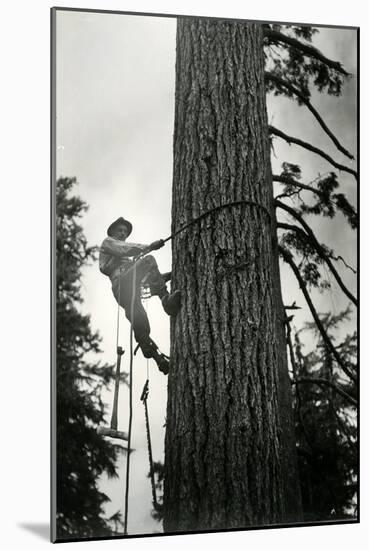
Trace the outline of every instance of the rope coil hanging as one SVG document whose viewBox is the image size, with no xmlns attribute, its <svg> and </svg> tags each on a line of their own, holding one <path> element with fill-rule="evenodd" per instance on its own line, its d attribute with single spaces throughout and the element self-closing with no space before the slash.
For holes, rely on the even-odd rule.
<svg viewBox="0 0 369 550">
<path fill-rule="evenodd" d="M 149 473 L 151 485 L 153 504 L 154 509 L 156 510 L 160 509 L 160 505 L 159 505 L 157 500 L 155 480 L 154 467 L 153 456 L 152 451 L 151 436 L 149 418 L 147 401 L 149 393 L 149 379 L 147 378 L 142 391 L 141 398 L 140 398 L 144 405 L 145 413 L 145 417 L 146 433 L 148 450 L 149 460 L 149 467 L 150 465 Z"/>
</svg>

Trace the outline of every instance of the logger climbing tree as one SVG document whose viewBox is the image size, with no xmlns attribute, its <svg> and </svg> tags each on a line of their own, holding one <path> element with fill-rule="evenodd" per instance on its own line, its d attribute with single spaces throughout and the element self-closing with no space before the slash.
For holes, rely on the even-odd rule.
<svg viewBox="0 0 369 550">
<path fill-rule="evenodd" d="M 355 177 L 355 171 L 309 143 L 268 125 L 266 106 L 266 93 L 286 95 L 308 109 L 340 153 L 349 159 L 353 157 L 328 127 L 310 101 L 310 86 L 339 96 L 347 73 L 340 63 L 330 60 L 310 44 L 315 31 L 308 27 L 282 26 L 179 17 L 177 24 L 176 86 L 172 212 L 172 231 L 218 205 L 239 201 L 251 203 L 221 209 L 173 239 L 172 285 L 183 292 L 182 310 L 171 323 L 171 368 L 169 374 L 165 450 L 164 503 L 164 528 L 166 532 L 233 528 L 303 520 L 291 403 L 292 396 L 286 349 L 285 312 L 282 301 L 279 261 L 280 254 L 296 277 L 327 347 L 345 376 L 356 380 L 355 367 L 340 356 L 317 314 L 307 289 L 321 284 L 321 267 L 323 263 L 335 276 L 333 264 L 337 259 L 334 252 L 319 242 L 304 217 L 312 213 L 333 216 L 339 211 L 356 227 L 356 212 L 342 193 L 337 193 L 338 182 L 335 173 L 319 180 L 315 186 L 302 184 L 300 167 L 285 162 L 281 175 L 272 175 L 270 156 L 270 139 L 283 139 L 322 157 L 335 168 Z M 283 196 L 275 203 L 272 182 L 283 185 Z M 341 280 L 340 287 L 353 303 L 357 300 Z M 301 189 L 315 197 L 315 204 L 301 198 Z M 299 208 L 290 206 L 288 196 L 298 195 Z M 289 225 L 282 217 L 278 220 L 275 212 L 289 214 Z"/>
</svg>

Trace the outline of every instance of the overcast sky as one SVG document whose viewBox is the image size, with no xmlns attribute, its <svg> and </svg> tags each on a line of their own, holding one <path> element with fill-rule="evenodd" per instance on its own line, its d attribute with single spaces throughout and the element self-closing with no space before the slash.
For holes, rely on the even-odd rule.
<svg viewBox="0 0 369 550">
<path fill-rule="evenodd" d="M 122 215 L 133 223 L 132 241 L 148 243 L 170 235 L 171 218 L 172 142 L 174 122 L 174 87 L 176 18 L 57 11 L 57 176 L 77 177 L 79 185 L 75 190 L 90 207 L 82 222 L 89 244 L 101 244 L 111 221 Z M 356 32 L 352 30 L 321 29 L 313 42 L 324 54 L 341 62 L 352 76 L 345 86 L 343 97 L 338 98 L 313 92 L 312 102 L 347 149 L 356 155 Z M 146 361 L 140 354 L 136 355 L 133 385 L 134 407 L 131 470 L 129 534 L 161 531 L 161 526 L 150 517 L 151 501 L 143 406 L 139 399 L 146 376 Z M 90 313 L 93 329 L 98 329 L 103 339 L 101 361 L 111 363 L 115 361 L 116 331 L 116 304 L 111 292 L 109 279 L 101 275 L 96 264 L 84 270 L 83 281 L 84 311 Z M 268 99 L 269 122 L 287 133 L 309 141 L 346 165 L 356 166 L 338 152 L 308 111 L 290 100 L 279 98 Z M 164 430 L 167 380 L 150 361 L 150 394 L 149 398 L 154 460 L 163 460 Z M 311 217 L 310 223 L 324 243 L 337 249 L 352 265 L 356 267 L 356 234 L 339 218 L 333 221 Z M 284 160 L 302 165 L 303 181 L 307 183 L 318 175 L 333 169 L 328 163 L 308 152 L 274 139 L 273 172 L 279 173 Z M 164 352 L 169 352 L 169 320 L 156 297 L 147 303 L 153 338 Z M 112 514 L 124 504 L 125 461 L 122 457 L 120 464 L 120 479 L 114 482 L 102 479 L 102 486 L 112 500 L 106 512 Z M 347 300 L 335 285 L 324 296 L 314 291 L 313 298 L 318 311 L 337 313 L 347 306 Z M 298 287 L 286 268 L 282 265 L 282 284 L 285 303 L 305 304 Z M 128 391 L 121 387 L 119 414 L 119 429 L 128 430 Z M 356 182 L 352 176 L 341 174 L 339 178 L 344 193 L 356 205 Z M 129 325 L 122 314 L 120 342 L 126 351 L 122 365 L 128 371 L 129 339 Z M 169 245 L 154 254 L 162 271 L 171 270 L 171 250 Z M 355 280 L 351 272 L 338 266 L 344 280 L 356 295 Z M 295 316 L 298 327 L 311 317 L 305 308 Z M 103 397 L 110 408 L 113 393 L 105 393 Z"/>
</svg>

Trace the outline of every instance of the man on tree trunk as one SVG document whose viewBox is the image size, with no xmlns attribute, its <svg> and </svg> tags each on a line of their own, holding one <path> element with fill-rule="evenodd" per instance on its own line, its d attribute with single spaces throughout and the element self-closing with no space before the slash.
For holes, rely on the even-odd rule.
<svg viewBox="0 0 369 550">
<path fill-rule="evenodd" d="M 182 290 L 183 307 L 171 324 L 171 370 L 169 374 L 165 451 L 164 503 L 164 528 L 166 532 L 231 528 L 297 521 L 301 520 L 301 507 L 293 431 L 290 386 L 286 384 L 287 362 L 283 324 L 284 312 L 281 297 L 264 82 L 263 38 L 261 25 L 240 22 L 179 18 L 177 24 L 176 97 L 175 113 L 172 230 L 220 204 L 243 200 L 258 204 L 259 208 L 245 205 L 223 210 L 178 236 L 173 242 L 173 284 Z"/>
<path fill-rule="evenodd" d="M 141 286 L 145 283 L 150 289 L 151 296 L 157 295 L 161 300 L 165 312 L 169 315 L 175 316 L 179 309 L 181 296 L 179 290 L 169 294 L 166 285 L 166 277 L 160 273 L 155 259 L 152 255 L 146 255 L 142 258 L 137 260 L 133 270 L 134 258 L 141 254 L 145 254 L 152 250 L 156 250 L 164 246 L 164 241 L 160 240 L 154 242 L 150 245 L 125 242 L 132 231 L 132 224 L 121 216 L 111 224 L 106 232 L 108 236 L 101 245 L 99 261 L 100 271 L 109 277 L 112 283 L 112 292 L 117 302 L 125 311 L 126 317 L 132 324 L 135 338 L 146 358 L 153 358 L 162 372 L 167 375 L 169 367 L 169 362 L 167 357 L 159 352 L 157 346 L 150 337 L 150 326 L 147 315 L 141 301 Z M 131 309 L 132 305 L 133 299 L 133 319 Z"/>
</svg>

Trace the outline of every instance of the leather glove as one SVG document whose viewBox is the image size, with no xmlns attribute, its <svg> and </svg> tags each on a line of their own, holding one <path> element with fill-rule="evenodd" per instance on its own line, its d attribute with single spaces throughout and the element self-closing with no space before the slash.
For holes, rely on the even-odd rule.
<svg viewBox="0 0 369 550">
<path fill-rule="evenodd" d="M 157 250 L 163 247 L 164 245 L 165 244 L 163 239 L 162 239 L 155 241 L 149 245 L 149 249 L 152 250 Z"/>
</svg>

